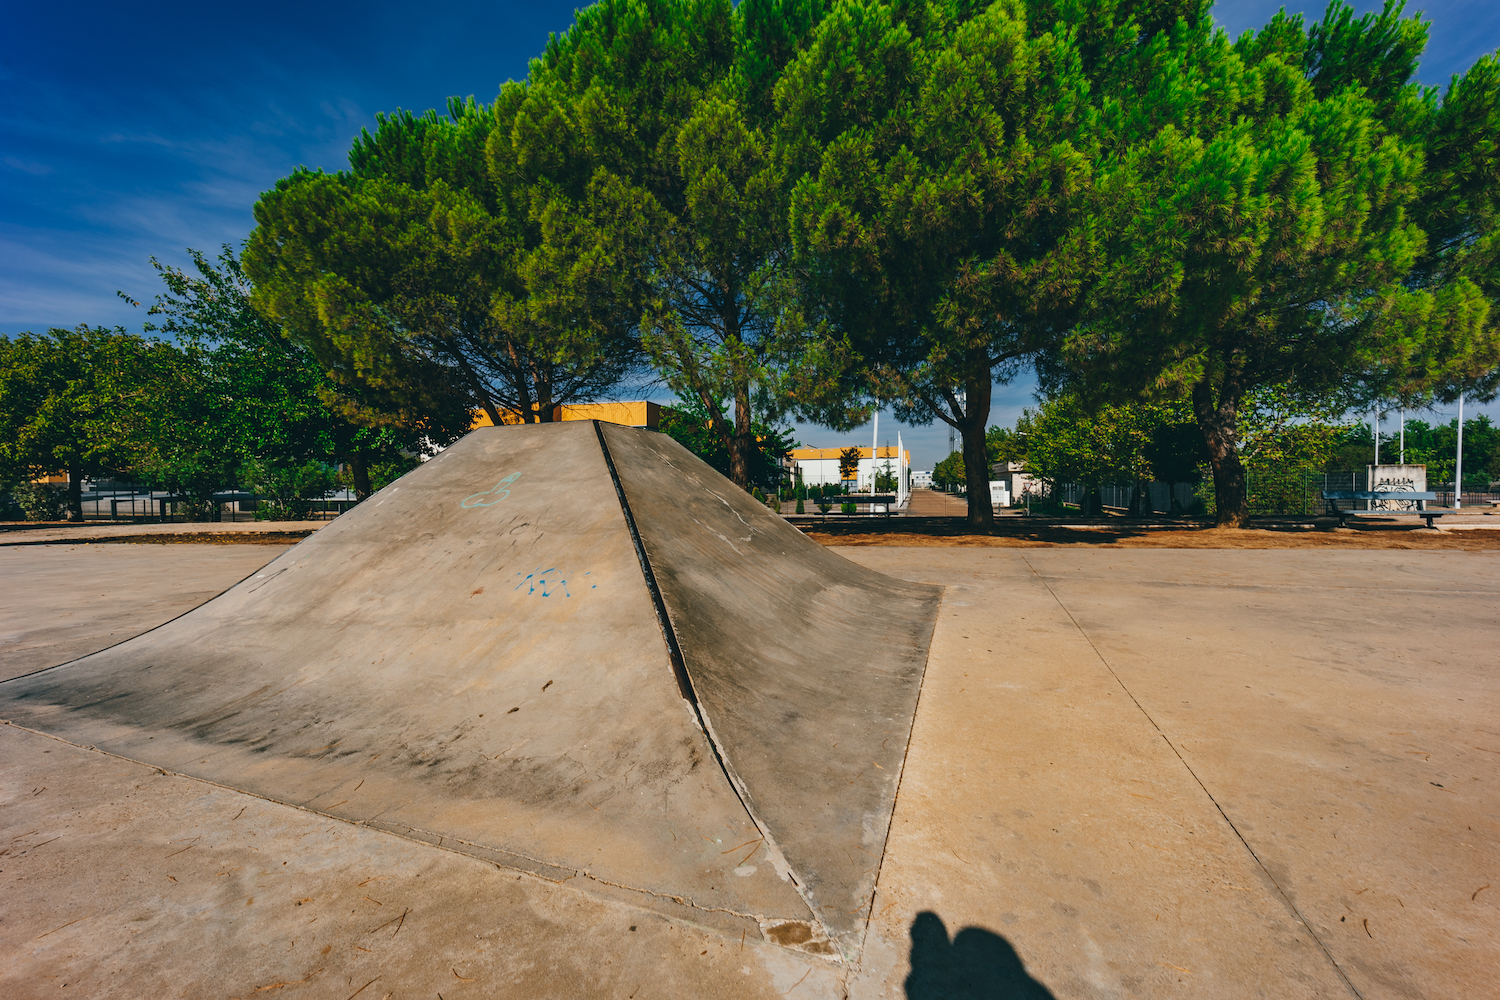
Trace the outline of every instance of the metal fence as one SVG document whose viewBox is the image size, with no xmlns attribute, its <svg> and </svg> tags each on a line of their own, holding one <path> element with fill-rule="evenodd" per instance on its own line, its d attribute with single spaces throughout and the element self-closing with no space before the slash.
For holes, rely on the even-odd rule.
<svg viewBox="0 0 1500 1000">
<path fill-rule="evenodd" d="M 142 523 L 189 522 L 187 498 L 167 491 L 155 491 L 140 485 L 107 481 L 86 484 L 80 498 L 84 521 L 129 522 Z M 258 499 L 254 494 L 243 492 L 223 492 L 214 495 L 214 503 L 208 517 L 213 521 L 255 521 L 257 516 Z M 344 512 L 356 502 L 351 493 L 345 489 L 328 498 L 310 501 L 309 520 L 329 520 Z"/>
<path fill-rule="evenodd" d="M 1247 470 L 1247 499 L 1251 514 L 1258 516 L 1313 516 L 1325 513 L 1328 503 L 1321 498 L 1322 491 L 1363 491 L 1369 488 L 1365 471 L 1332 473 L 1293 469 L 1275 472 Z M 1212 479 L 1206 478 L 1196 484 L 1170 484 L 1155 482 L 1147 484 L 1149 509 L 1153 513 L 1214 513 L 1215 499 Z M 1083 507 L 1091 489 L 1098 489 L 1102 506 L 1135 511 L 1136 486 L 1105 484 L 1059 483 L 1047 495 L 1064 504 Z M 1463 507 L 1489 507 L 1500 501 L 1500 492 L 1465 489 L 1462 494 Z M 1451 508 L 1454 497 L 1452 483 L 1431 487 L 1437 498 L 1433 506 Z M 1364 506 L 1362 502 L 1339 502 L 1344 507 Z M 1399 500 L 1399 494 L 1392 494 L 1392 500 Z"/>
</svg>

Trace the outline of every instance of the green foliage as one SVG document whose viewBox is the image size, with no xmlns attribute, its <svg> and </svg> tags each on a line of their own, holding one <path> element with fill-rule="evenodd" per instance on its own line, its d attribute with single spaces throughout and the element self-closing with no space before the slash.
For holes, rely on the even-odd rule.
<svg viewBox="0 0 1500 1000">
<path fill-rule="evenodd" d="M 796 501 L 795 513 L 800 515 L 805 513 L 805 497 L 799 496 Z"/>
<path fill-rule="evenodd" d="M 1034 33 L 1019 3 L 906 5 L 870 1 L 839 4 L 821 23 L 810 46 L 788 69 L 776 92 L 787 157 L 804 171 L 791 203 L 792 240 L 808 273 L 808 284 L 833 343 L 850 345 L 850 379 L 864 380 L 867 392 L 894 402 L 902 419 L 918 423 L 941 419 L 963 433 L 972 523 L 988 524 L 991 514 L 985 495 L 984 440 L 993 381 L 1012 376 L 1071 308 L 1089 239 L 1079 223 L 1091 172 L 1092 121 L 1082 63 L 1067 26 Z"/>
<path fill-rule="evenodd" d="M 964 457 L 962 451 L 953 451 L 949 456 L 935 464 L 933 471 L 933 482 L 939 489 L 948 490 L 963 490 L 967 488 L 967 478 L 964 463 Z"/>
<path fill-rule="evenodd" d="M 472 409 L 483 408 L 496 424 L 506 409 L 529 421 L 549 420 L 556 404 L 594 399 L 616 387 L 635 362 L 626 317 L 594 303 L 608 303 L 608 261 L 546 239 L 568 213 L 519 170 L 510 143 L 523 90 L 510 84 L 493 108 L 453 99 L 447 113 L 381 115 L 375 135 L 362 133 L 350 155 L 352 170 L 332 175 L 302 170 L 281 181 L 256 206 L 257 225 L 246 250 L 246 268 L 256 283 L 255 304 L 305 346 L 333 376 L 341 409 L 351 420 L 447 444 L 469 428 Z"/>
<path fill-rule="evenodd" d="M 129 465 L 131 429 L 147 406 L 147 385 L 154 369 L 173 354 L 170 346 L 149 342 L 125 332 L 81 326 L 74 330 L 53 329 L 42 335 L 27 333 L 0 339 L 0 478 L 16 482 L 62 471 L 68 473 L 68 509 L 72 520 L 81 520 L 80 488 L 83 476 L 99 474 Z"/>
<path fill-rule="evenodd" d="M 1214 469 L 1219 523 L 1240 524 L 1246 513 L 1239 421 L 1248 396 L 1275 385 L 1307 405 L 1339 407 L 1392 392 L 1410 398 L 1468 379 L 1500 360 L 1500 336 L 1485 326 L 1488 307 L 1477 283 L 1430 257 L 1428 236 L 1418 223 L 1424 201 L 1456 185 L 1423 172 L 1424 144 L 1436 121 L 1428 96 L 1409 80 L 1426 28 L 1399 17 L 1399 6 L 1358 20 L 1339 2 L 1311 32 L 1284 14 L 1234 44 L 1205 26 L 1175 29 L 1169 43 L 1148 48 L 1145 66 L 1157 83 L 1124 124 L 1099 180 L 1102 273 L 1088 318 L 1066 342 L 1064 354 L 1090 391 L 1123 398 L 1190 399 Z M 1473 227 L 1473 206 L 1454 212 Z"/>
<path fill-rule="evenodd" d="M 689 398 L 662 410 L 659 430 L 672 437 L 721 473 L 728 476 L 732 462 L 723 438 L 714 427 L 712 412 L 696 398 Z M 753 449 L 748 456 L 749 481 L 753 489 L 775 490 L 779 488 L 782 472 L 781 459 L 795 445 L 790 428 L 768 426 L 757 421 L 751 424 Z"/>
<path fill-rule="evenodd" d="M 839 471 L 841 481 L 850 481 L 856 479 L 860 456 L 860 451 L 858 447 L 850 447 L 841 450 L 839 456 Z"/>
<path fill-rule="evenodd" d="M 186 495 L 197 508 L 206 507 L 210 493 L 240 484 L 245 463 L 344 463 L 350 488 L 362 499 L 372 491 L 368 471 L 373 463 L 411 467 L 411 456 L 426 444 L 420 433 L 394 426 L 369 427 L 350 419 L 339 400 L 339 389 L 307 347 L 290 339 L 252 307 L 252 289 L 233 251 L 226 245 L 215 262 L 191 249 L 192 273 L 152 262 L 167 287 L 147 313 L 160 319 L 144 328 L 174 334 L 179 350 L 161 353 L 150 406 L 138 421 L 134 441 L 134 471 L 148 483 Z"/>
<path fill-rule="evenodd" d="M 775 423 L 783 411 L 780 368 L 783 329 L 796 324 L 787 271 L 786 204 L 789 183 L 773 142 L 770 95 L 781 66 L 795 55 L 820 13 L 820 4 L 803 0 L 748 0 L 736 7 L 720 0 L 657 1 L 604 0 L 579 12 L 573 29 L 553 40 L 533 68 L 510 135 L 516 164 L 541 189 L 559 224 L 543 237 L 548 245 L 575 247 L 580 255 L 607 262 L 616 300 L 635 304 L 641 345 L 662 379 L 682 400 L 696 400 L 729 460 L 729 478 L 750 485 L 757 423 Z"/>
<path fill-rule="evenodd" d="M 843 514 L 850 515 L 855 514 L 857 510 L 857 506 L 855 502 L 851 501 L 844 501 L 841 506 L 841 511 Z"/>
<path fill-rule="evenodd" d="M 1445 424 L 1431 425 L 1417 418 L 1405 422 L 1405 463 L 1426 465 L 1428 483 L 1451 482 L 1454 474 L 1457 445 L 1457 418 Z M 1491 481 L 1500 480 L 1500 427 L 1495 426 L 1486 414 L 1464 420 L 1464 446 L 1463 461 L 1465 485 L 1470 488 L 1486 488 Z M 1363 472 L 1374 460 L 1373 436 L 1369 422 L 1359 422 L 1338 429 L 1336 447 L 1325 463 L 1329 471 Z M 1395 464 L 1400 458 L 1399 428 L 1382 427 L 1381 454 L 1382 464 Z"/>
<path fill-rule="evenodd" d="M 57 521 L 63 518 L 68 508 L 67 488 L 63 485 L 46 483 L 27 482 L 16 485 L 11 492 L 11 496 L 27 521 Z"/>
<path fill-rule="evenodd" d="M 261 498 L 257 506 L 256 520 L 303 520 L 309 518 L 314 501 L 327 497 L 337 486 L 336 474 L 330 466 L 313 461 L 300 462 L 288 461 L 275 462 L 255 461 L 246 469 L 246 479 L 252 490 Z"/>
</svg>

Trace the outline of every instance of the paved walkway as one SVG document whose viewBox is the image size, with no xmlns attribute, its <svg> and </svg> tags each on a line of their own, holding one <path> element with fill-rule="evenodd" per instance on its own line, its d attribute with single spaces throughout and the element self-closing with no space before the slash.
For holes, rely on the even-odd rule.
<svg viewBox="0 0 1500 1000">
<path fill-rule="evenodd" d="M 950 516 L 963 517 L 967 516 L 967 500 L 945 493 L 928 489 L 913 489 L 906 513 L 915 516 Z"/>
<path fill-rule="evenodd" d="M 668 918 L 598 888 L 582 890 L 8 727 L 0 727 L 0 872 L 0 993 L 7 997 L 189 995 L 197 997 L 602 997 L 1107 998 L 1490 998 L 1500 957 L 1500 771 L 1500 681 L 1492 666 L 1500 628 L 1500 553 L 1482 552 L 867 548 L 837 551 L 876 570 L 947 586 L 861 964 L 854 970 Z M 141 552 L 136 579 L 197 575 L 205 593 L 234 583 L 246 567 L 224 563 L 218 578 L 182 567 L 198 546 L 42 547 L 12 551 L 56 563 L 0 566 L 0 655 L 13 635 L 77 598 L 78 560 L 106 551 Z M 76 620 L 73 638 L 108 645 L 167 610 L 143 589 L 124 589 Z M 320 942 L 312 965 L 281 960 L 306 934 Z M 274 547 L 233 546 L 213 554 L 274 556 Z"/>
</svg>

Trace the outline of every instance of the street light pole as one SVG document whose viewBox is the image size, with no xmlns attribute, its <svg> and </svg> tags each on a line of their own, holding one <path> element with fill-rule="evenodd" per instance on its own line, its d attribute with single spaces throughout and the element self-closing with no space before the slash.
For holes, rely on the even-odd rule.
<svg viewBox="0 0 1500 1000">
<path fill-rule="evenodd" d="M 1454 491 L 1454 509 L 1461 509 L 1462 468 L 1463 424 L 1463 409 L 1464 397 L 1461 392 L 1458 397 L 1457 440 Z"/>
</svg>

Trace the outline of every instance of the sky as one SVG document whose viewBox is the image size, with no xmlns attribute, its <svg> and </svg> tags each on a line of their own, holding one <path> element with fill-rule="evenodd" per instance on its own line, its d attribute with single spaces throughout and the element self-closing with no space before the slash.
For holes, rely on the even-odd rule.
<svg viewBox="0 0 1500 1000">
<path fill-rule="evenodd" d="M 0 11 L 0 261 L 0 335 L 83 323 L 140 329 L 143 313 L 115 296 L 117 290 L 148 303 L 159 290 L 150 257 L 183 267 L 188 246 L 213 253 L 224 243 L 239 245 L 253 226 L 252 207 L 259 194 L 298 167 L 342 169 L 352 140 L 381 110 L 443 108 L 449 95 L 491 100 L 506 79 L 521 79 L 551 32 L 563 32 L 572 22 L 575 2 L 484 3 L 442 0 L 400 5 L 389 2 L 310 4 L 271 0 L 248 7 L 169 1 L 135 6 L 86 0 L 73 4 L 6 4 Z M 1500 5 L 1491 0 L 1434 0 L 1409 7 L 1426 11 L 1434 25 L 1419 77 L 1437 85 L 1500 45 Z M 1233 36 L 1264 23 L 1281 4 L 1264 0 L 1222 0 L 1213 15 Z M 947 453 L 946 425 L 901 429 L 918 468 L 926 468 Z M 1008 426 L 1033 399 L 1034 384 L 1021 382 L 997 388 L 990 423 Z M 866 440 L 869 430 L 845 436 L 799 424 L 796 435 L 808 445 L 831 446 Z M 887 416 L 881 420 L 881 444 L 894 443 L 897 425 Z M 1291 4 L 1287 9 L 1321 17 L 1322 4 Z M 1359 0 L 1357 10 L 1376 9 L 1380 4 Z"/>
</svg>

